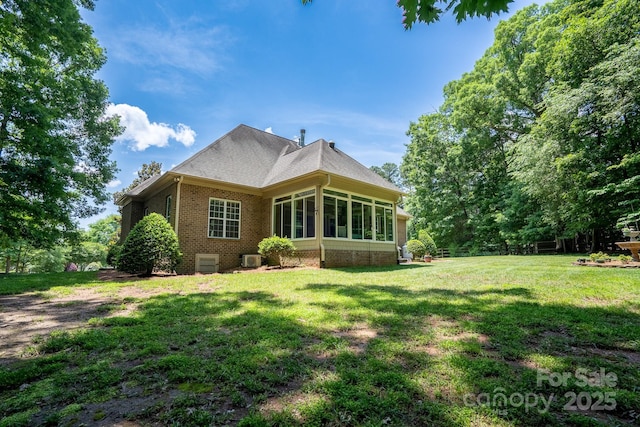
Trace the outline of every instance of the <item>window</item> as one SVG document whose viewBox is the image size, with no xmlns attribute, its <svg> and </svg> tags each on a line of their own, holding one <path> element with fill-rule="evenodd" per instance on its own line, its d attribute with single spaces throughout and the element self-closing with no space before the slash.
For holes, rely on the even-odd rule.
<svg viewBox="0 0 640 427">
<path fill-rule="evenodd" d="M 240 239 L 240 202 L 234 201 L 211 198 L 209 204 L 209 219 L 208 236 L 212 238 L 219 238 Z"/>
<path fill-rule="evenodd" d="M 371 199 L 330 190 L 324 190 L 323 197 L 324 216 L 323 221 L 325 237 L 350 238 L 354 240 L 369 240 L 394 242 L 393 203 L 378 201 Z M 349 231 L 347 225 L 351 226 Z"/>
<path fill-rule="evenodd" d="M 332 195 L 325 195 L 323 199 L 324 207 L 324 237 L 331 237 L 348 238 L 348 233 L 347 227 L 348 221 L 348 200 L 331 196 Z"/>
<path fill-rule="evenodd" d="M 172 196 L 170 195 L 168 195 L 165 200 L 165 217 L 168 222 L 170 222 L 171 216 L 171 208 Z"/>
<path fill-rule="evenodd" d="M 315 190 L 310 190 L 274 199 L 273 231 L 276 235 L 295 239 L 304 238 L 311 238 L 315 237 Z"/>
<path fill-rule="evenodd" d="M 377 204 L 375 208 L 376 224 L 376 241 L 393 241 L 393 216 L 392 211 L 389 207 L 380 206 Z"/>
<path fill-rule="evenodd" d="M 361 240 L 372 240 L 373 236 L 372 229 L 372 206 L 352 199 L 351 205 L 352 207 L 352 239 Z M 355 199 L 355 197 L 351 198 Z"/>
</svg>

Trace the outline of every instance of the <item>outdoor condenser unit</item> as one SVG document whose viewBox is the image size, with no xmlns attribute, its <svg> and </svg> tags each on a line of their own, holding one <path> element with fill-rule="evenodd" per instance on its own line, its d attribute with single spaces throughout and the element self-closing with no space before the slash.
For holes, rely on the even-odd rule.
<svg viewBox="0 0 640 427">
<path fill-rule="evenodd" d="M 243 255 L 242 260 L 242 267 L 258 267 L 261 265 L 262 259 L 261 255 L 256 255 L 250 254 L 252 255 Z"/>
</svg>

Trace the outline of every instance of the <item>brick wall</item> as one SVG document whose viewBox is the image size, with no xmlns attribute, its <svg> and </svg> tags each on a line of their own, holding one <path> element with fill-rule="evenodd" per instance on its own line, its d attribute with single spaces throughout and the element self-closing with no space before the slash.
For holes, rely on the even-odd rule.
<svg viewBox="0 0 640 427">
<path fill-rule="evenodd" d="M 149 213 L 157 213 L 165 217 L 166 209 L 166 200 L 167 196 L 172 196 L 171 204 L 170 223 L 175 229 L 175 215 L 176 195 L 176 191 L 177 187 L 176 184 L 172 184 L 161 191 L 157 193 L 149 199 L 145 201 L 145 208 L 148 208 Z"/>
<path fill-rule="evenodd" d="M 340 250 L 332 249 L 325 251 L 325 267 L 329 268 L 355 266 L 362 266 L 395 265 L 397 262 L 397 251 L 377 251 L 355 250 Z"/>
<path fill-rule="evenodd" d="M 124 241 L 128 235 L 131 230 L 140 219 L 142 219 L 144 210 L 144 206 L 143 202 L 136 201 L 132 201 L 126 205 L 122 207 L 121 226 L 121 232 L 120 243 L 124 243 Z"/>
<path fill-rule="evenodd" d="M 195 253 L 214 254 L 219 254 L 220 264 L 220 271 L 240 266 L 242 254 L 256 254 L 258 243 L 265 237 L 263 233 L 264 221 L 264 205 L 262 197 L 219 189 L 183 184 L 181 188 L 179 231 L 180 246 L 184 255 L 182 264 L 178 268 L 178 273 L 185 274 L 195 273 Z M 209 197 L 228 200 L 239 201 L 241 205 L 240 239 L 208 238 Z"/>
<path fill-rule="evenodd" d="M 220 271 L 240 266 L 242 254 L 256 254 L 258 244 L 263 238 L 271 235 L 271 199 L 242 193 L 186 184 L 182 183 L 178 231 L 181 249 L 184 255 L 183 261 L 177 270 L 181 274 L 191 274 L 195 272 L 195 254 L 219 254 Z M 209 201 L 211 197 L 228 200 L 239 201 L 241 205 L 240 239 L 208 238 Z M 370 250 L 328 248 L 325 252 L 325 267 L 365 266 L 370 265 L 391 265 L 397 263 L 397 252 L 388 250 Z M 143 216 L 144 209 L 148 208 L 150 212 L 156 212 L 164 216 L 167 195 L 172 195 L 172 201 L 170 223 L 175 227 L 177 199 L 176 194 L 176 185 L 172 184 L 156 194 L 145 202 L 132 202 L 123 207 L 122 224 L 122 235 L 123 240 L 131 229 Z M 320 266 L 320 249 L 306 249 L 297 251 L 295 256 L 285 261 L 287 265 Z M 406 221 L 397 221 L 398 242 L 401 246 L 406 240 Z"/>
<path fill-rule="evenodd" d="M 405 219 L 398 218 L 397 221 L 397 232 L 398 246 L 402 247 L 407 241 L 407 220 Z"/>
<path fill-rule="evenodd" d="M 289 257 L 284 260 L 283 264 L 287 266 L 299 266 L 301 265 L 309 267 L 320 267 L 320 250 L 298 250 L 293 257 Z"/>
</svg>

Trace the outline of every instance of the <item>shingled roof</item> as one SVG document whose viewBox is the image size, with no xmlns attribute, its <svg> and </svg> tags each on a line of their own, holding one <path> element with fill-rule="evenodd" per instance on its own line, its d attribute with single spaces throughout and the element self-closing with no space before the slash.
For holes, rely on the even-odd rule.
<svg viewBox="0 0 640 427">
<path fill-rule="evenodd" d="M 397 192 L 402 193 L 400 189 L 324 140 L 320 139 L 303 147 L 298 146 L 294 141 L 244 125 L 240 125 L 231 131 L 169 171 L 173 175 L 183 175 L 261 189 L 298 177 L 318 172 L 330 173 Z M 153 184 L 150 179 L 131 191 L 129 195 L 138 194 Z"/>
<path fill-rule="evenodd" d="M 175 167 L 170 171 L 177 174 L 181 174 L 251 187 L 261 188 L 266 177 L 281 156 L 291 153 L 299 148 L 295 142 L 284 138 L 243 125 L 239 125 L 234 129 L 191 157 Z"/>
</svg>

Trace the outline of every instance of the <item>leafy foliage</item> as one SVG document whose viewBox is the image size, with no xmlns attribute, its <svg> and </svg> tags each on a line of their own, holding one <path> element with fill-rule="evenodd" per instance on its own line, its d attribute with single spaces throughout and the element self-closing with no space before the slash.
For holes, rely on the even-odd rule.
<svg viewBox="0 0 640 427">
<path fill-rule="evenodd" d="M 129 186 L 119 191 L 113 193 L 114 202 L 116 202 L 129 191 L 136 187 L 143 182 L 153 177 L 162 173 L 162 163 L 154 161 L 148 164 L 144 163 L 137 172 L 137 176 Z"/>
<path fill-rule="evenodd" d="M 47 273 L 60 272 L 64 271 L 67 262 L 68 264 L 70 248 L 65 246 L 54 246 L 47 249 L 37 249 L 23 255 L 27 257 L 24 261 L 28 266 L 29 272 L 36 273 Z"/>
<path fill-rule="evenodd" d="M 106 259 L 106 264 L 112 266 L 116 266 L 117 264 L 118 257 L 119 257 L 122 250 L 123 245 L 116 243 L 108 247 L 108 249 Z"/>
<path fill-rule="evenodd" d="M 475 16 L 484 16 L 489 18 L 495 14 L 508 11 L 508 4 L 514 0 L 487 0 L 479 2 L 475 0 L 397 0 L 397 6 L 403 10 L 403 24 L 406 29 L 411 29 L 416 22 L 420 22 L 430 24 L 438 21 L 440 17 L 443 13 L 452 9 L 455 17 L 458 23 Z M 301 0 L 304 5 L 312 2 L 312 0 Z"/>
<path fill-rule="evenodd" d="M 89 229 L 84 236 L 88 241 L 99 243 L 106 246 L 116 243 L 120 238 L 121 216 L 113 214 L 98 220 L 94 223 L 88 225 Z"/>
<path fill-rule="evenodd" d="M 177 235 L 165 218 L 158 213 L 151 213 L 138 222 L 127 236 L 117 260 L 117 268 L 122 271 L 133 273 L 143 273 L 150 276 L 154 269 L 166 271 L 173 271 L 182 258 Z"/>
<path fill-rule="evenodd" d="M 403 181 L 401 176 L 399 167 L 394 163 L 388 162 L 380 166 L 371 166 L 370 169 L 371 170 L 379 175 L 386 180 L 400 188 L 404 187 Z"/>
<path fill-rule="evenodd" d="M 75 218 L 92 216 L 99 211 L 98 206 L 109 199 L 104 185 L 113 179 L 116 167 L 109 157 L 113 140 L 121 131 L 116 118 L 104 118 L 109 93 L 103 82 L 93 77 L 107 59 L 88 26 L 82 21 L 76 4 L 90 8 L 93 2 L 65 0 L 47 1 L 6 0 L 0 3 L 0 131 L 0 235 L 13 242 L 22 240 L 34 246 L 49 246 L 76 229 Z"/>
<path fill-rule="evenodd" d="M 106 262 L 107 253 L 108 249 L 107 246 L 100 243 L 86 241 L 73 246 L 71 249 L 69 256 L 69 260 L 77 265 L 80 271 L 85 271 L 88 265 L 93 263 L 102 264 Z"/>
<path fill-rule="evenodd" d="M 567 239 L 601 250 L 617 236 L 616 225 L 635 222 L 640 216 L 640 109 L 640 37 L 640 15 L 636 0 L 573 1 L 557 0 L 540 7 L 532 4 L 497 26 L 494 43 L 477 62 L 473 70 L 444 88 L 445 101 L 437 112 L 420 117 L 409 129 L 410 142 L 400 169 L 412 191 L 407 204 L 416 229 L 429 229 L 441 245 L 476 249 L 501 247 L 513 250 L 539 240 Z"/>
<path fill-rule="evenodd" d="M 414 258 L 420 258 L 424 256 L 427 251 L 426 247 L 422 241 L 416 239 L 412 239 L 407 242 L 407 249 L 412 255 L 413 253 Z"/>
<path fill-rule="evenodd" d="M 274 235 L 274 236 L 262 239 L 258 246 L 258 253 L 263 256 L 268 258 L 277 260 L 280 267 L 282 267 L 283 257 L 293 256 L 295 252 L 295 247 L 291 240 L 285 237 L 280 237 Z"/>
<path fill-rule="evenodd" d="M 425 252 L 426 254 L 430 254 L 432 255 L 436 253 L 437 249 L 437 247 L 433 239 L 430 235 L 426 230 L 420 230 L 418 233 L 418 240 L 422 242 L 425 248 Z"/>
</svg>

